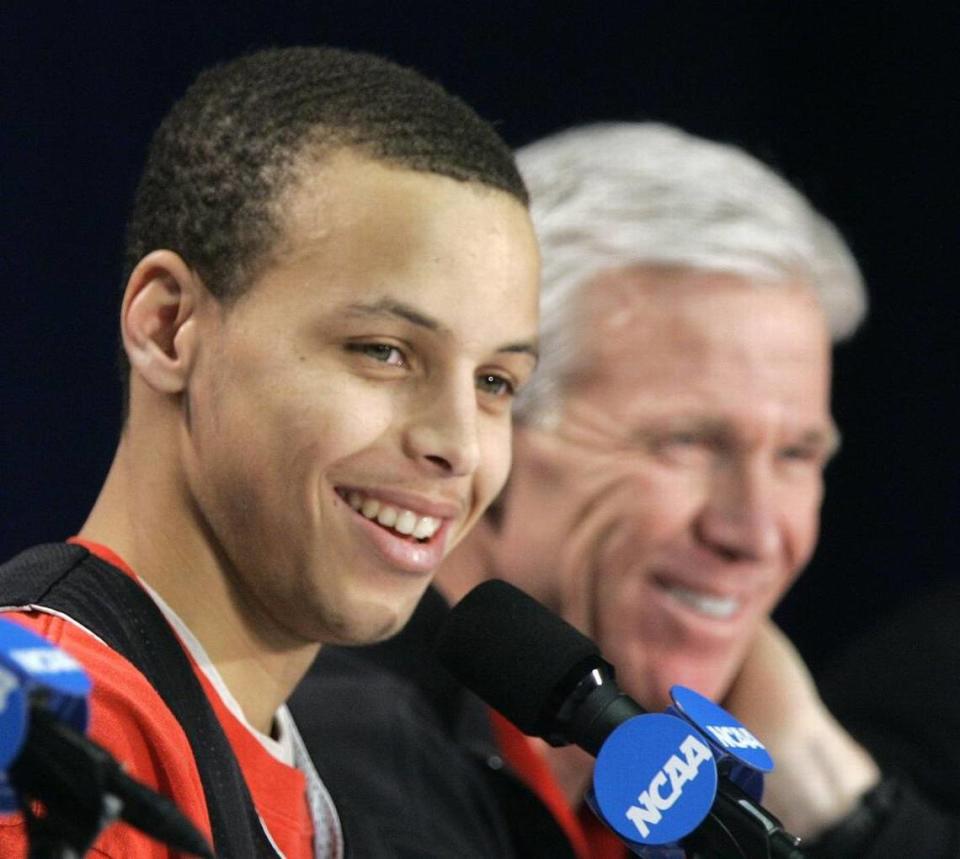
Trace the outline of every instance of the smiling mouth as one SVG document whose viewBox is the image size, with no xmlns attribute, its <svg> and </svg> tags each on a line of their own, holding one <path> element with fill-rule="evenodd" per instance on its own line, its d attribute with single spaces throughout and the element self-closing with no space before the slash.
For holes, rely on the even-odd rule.
<svg viewBox="0 0 960 859">
<path fill-rule="evenodd" d="M 422 516 L 413 511 L 388 504 L 354 490 L 346 492 L 337 491 L 353 510 L 397 536 L 405 537 L 420 543 L 427 543 L 435 535 L 442 525 L 442 519 L 429 516 Z"/>
<path fill-rule="evenodd" d="M 711 619 L 720 620 L 727 620 L 734 616 L 742 606 L 742 600 L 732 596 L 724 597 L 713 595 L 671 583 L 658 578 L 657 585 L 670 597 L 695 612 Z"/>
</svg>

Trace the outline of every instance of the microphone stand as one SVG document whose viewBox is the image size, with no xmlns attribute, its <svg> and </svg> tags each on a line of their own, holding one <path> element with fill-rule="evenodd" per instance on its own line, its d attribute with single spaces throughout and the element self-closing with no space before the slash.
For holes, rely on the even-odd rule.
<svg viewBox="0 0 960 859">
<path fill-rule="evenodd" d="M 29 842 L 29 859 L 79 859 L 83 857 L 101 831 L 119 817 L 123 803 L 108 790 L 110 769 L 116 765 L 106 752 L 63 726 L 41 707 L 32 707 L 29 730 L 30 738 L 19 757 L 9 769 L 9 780 L 22 798 Z"/>
<path fill-rule="evenodd" d="M 805 855 L 800 846 L 800 840 L 783 829 L 779 821 L 760 807 L 735 784 L 729 782 L 725 792 L 718 792 L 708 818 L 712 819 L 713 826 L 702 826 L 681 840 L 685 849 L 696 855 L 729 859 L 804 859 Z"/>
<path fill-rule="evenodd" d="M 29 843 L 28 859 L 81 859 L 105 827 L 121 817 L 135 827 L 175 848 L 194 855 L 212 858 L 213 854 L 202 835 L 183 817 L 172 802 L 131 779 L 107 751 L 60 722 L 41 706 L 33 705 L 27 739 L 19 756 L 8 771 L 10 783 L 22 799 Z"/>
</svg>

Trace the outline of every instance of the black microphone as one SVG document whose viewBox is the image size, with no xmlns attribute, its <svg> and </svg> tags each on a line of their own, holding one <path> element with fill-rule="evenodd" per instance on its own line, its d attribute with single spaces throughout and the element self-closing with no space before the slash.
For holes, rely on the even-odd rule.
<svg viewBox="0 0 960 859">
<path fill-rule="evenodd" d="M 629 719 L 647 712 L 615 685 L 613 667 L 603 659 L 595 643 L 519 589 L 503 581 L 491 580 L 479 585 L 454 607 L 437 637 L 436 648 L 441 663 L 464 684 L 528 735 L 538 736 L 557 746 L 572 742 L 596 757 L 610 733 Z M 695 830 L 681 839 L 684 849 L 694 855 L 780 859 L 803 859 L 798 839 L 785 831 L 779 821 L 730 780 L 722 771 L 711 810 Z"/>
</svg>

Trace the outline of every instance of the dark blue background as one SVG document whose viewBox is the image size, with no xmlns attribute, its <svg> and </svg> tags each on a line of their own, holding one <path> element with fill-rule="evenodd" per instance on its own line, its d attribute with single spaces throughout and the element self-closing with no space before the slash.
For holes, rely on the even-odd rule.
<svg viewBox="0 0 960 859">
<path fill-rule="evenodd" d="M 418 2 L 85 3 L 5 2 L 0 9 L 0 198 L 2 202 L 0 381 L 0 557 L 34 542 L 66 536 L 79 527 L 100 485 L 115 446 L 120 410 L 113 354 L 123 224 L 149 133 L 201 67 L 261 46 L 321 42 L 374 51 L 419 68 L 467 99 L 516 146 L 566 125 L 600 119 L 662 118 L 702 134 L 740 143 L 777 166 L 841 226 L 862 262 L 873 298 L 867 327 L 837 357 L 835 408 L 844 436 L 844 450 L 830 470 L 822 544 L 812 565 L 778 615 L 813 662 L 924 583 L 951 573 L 957 550 L 958 470 L 951 413 L 957 405 L 958 241 L 958 100 L 960 16 L 954 4 L 602 2 Z"/>
</svg>

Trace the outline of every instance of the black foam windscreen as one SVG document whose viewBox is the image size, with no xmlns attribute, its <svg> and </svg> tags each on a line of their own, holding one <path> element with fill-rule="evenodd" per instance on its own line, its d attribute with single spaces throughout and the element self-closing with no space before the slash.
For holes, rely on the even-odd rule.
<svg viewBox="0 0 960 859">
<path fill-rule="evenodd" d="M 527 734 L 542 735 L 546 729 L 543 718 L 558 690 L 575 674 L 578 680 L 585 672 L 584 663 L 601 660 L 599 650 L 592 641 L 524 592 L 501 580 L 489 580 L 476 587 L 454 607 L 441 629 L 436 642 L 437 655 L 448 671 Z"/>
</svg>

